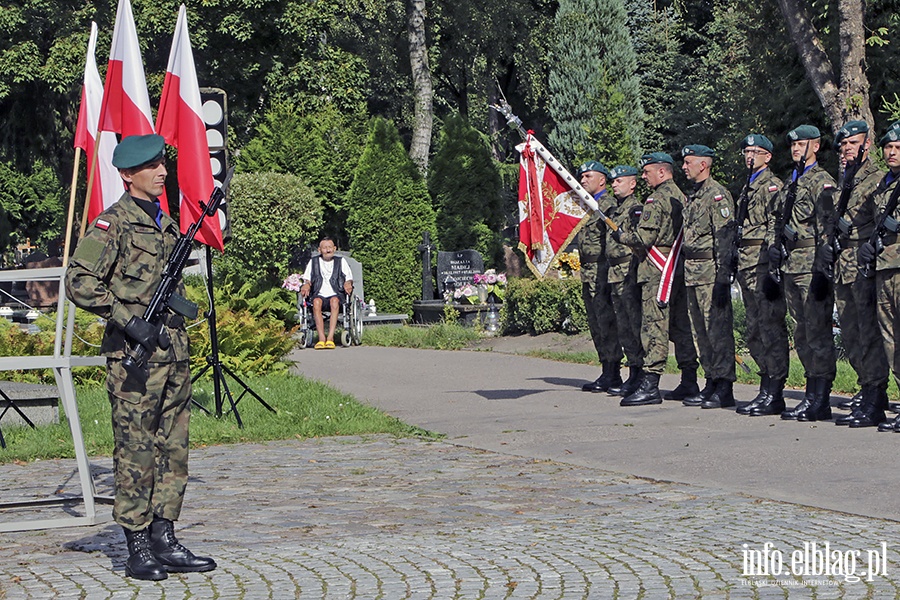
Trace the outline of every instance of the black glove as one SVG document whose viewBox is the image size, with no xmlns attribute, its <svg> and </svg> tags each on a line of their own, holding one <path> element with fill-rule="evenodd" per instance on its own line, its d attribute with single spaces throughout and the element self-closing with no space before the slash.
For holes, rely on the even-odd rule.
<svg viewBox="0 0 900 600">
<path fill-rule="evenodd" d="M 875 261 L 876 255 L 876 250 L 873 244 L 867 241 L 859 247 L 858 256 L 858 261 L 860 265 L 870 265 Z"/>
<path fill-rule="evenodd" d="M 768 254 L 770 267 L 776 269 L 781 267 L 783 258 L 782 254 L 781 249 L 778 245 L 773 245 L 768 248 Z"/>
<path fill-rule="evenodd" d="M 619 243 L 621 243 L 621 228 L 617 228 L 617 229 L 612 230 L 611 229 L 610 234 L 615 241 Z"/>
<path fill-rule="evenodd" d="M 835 252 L 834 248 L 830 243 L 826 243 L 820 248 L 821 257 L 825 264 L 829 265 L 834 264 L 835 256 Z"/>
<path fill-rule="evenodd" d="M 713 305 L 719 308 L 725 307 L 730 301 L 730 284 L 725 282 L 715 282 L 712 292 L 712 301 Z"/>
<path fill-rule="evenodd" d="M 133 315 L 129 321 L 125 328 L 125 333 L 130 339 L 144 347 L 150 353 L 154 352 L 157 346 L 159 330 L 159 327 L 151 324 L 142 318 Z"/>
</svg>

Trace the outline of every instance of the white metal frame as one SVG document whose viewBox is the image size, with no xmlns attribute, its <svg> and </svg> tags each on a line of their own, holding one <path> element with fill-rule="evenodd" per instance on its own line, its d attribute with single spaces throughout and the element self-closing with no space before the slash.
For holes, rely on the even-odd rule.
<svg viewBox="0 0 900 600">
<path fill-rule="evenodd" d="M 106 365 L 103 357 L 71 356 L 75 317 L 75 307 L 65 300 L 64 267 L 0 271 L 0 281 L 60 281 L 54 349 L 53 355 L 17 357 L 0 357 L 0 371 L 52 368 L 60 397 L 62 401 L 72 437 L 80 481 L 82 495 L 7 503 L 0 503 L 0 514 L 6 509 L 42 506 L 57 504 L 68 504 L 81 500 L 84 505 L 84 515 L 58 518 L 9 522 L 0 522 L 0 532 L 32 530 L 91 525 L 111 520 L 111 514 L 98 515 L 97 504 L 112 504 L 113 497 L 97 496 L 84 443 L 79 417 L 71 368 L 77 367 Z"/>
</svg>

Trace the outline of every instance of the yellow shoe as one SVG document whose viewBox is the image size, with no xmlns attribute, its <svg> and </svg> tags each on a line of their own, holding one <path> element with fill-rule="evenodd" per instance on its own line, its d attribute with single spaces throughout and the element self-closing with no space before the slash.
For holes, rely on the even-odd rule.
<svg viewBox="0 0 900 600">
<path fill-rule="evenodd" d="M 314 349 L 318 350 L 319 349 L 325 349 L 326 347 L 326 343 L 322 341 L 318 341 L 314 346 Z"/>
<path fill-rule="evenodd" d="M 326 341 L 324 347 L 327 349 L 335 349 L 336 347 L 335 343 L 332 341 Z"/>
</svg>

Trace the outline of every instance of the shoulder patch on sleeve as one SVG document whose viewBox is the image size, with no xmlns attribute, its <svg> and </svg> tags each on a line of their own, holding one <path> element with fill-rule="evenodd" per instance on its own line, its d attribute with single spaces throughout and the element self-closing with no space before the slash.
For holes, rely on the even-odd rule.
<svg viewBox="0 0 900 600">
<path fill-rule="evenodd" d="M 714 201 L 718 202 L 724 198 L 724 195 L 715 195 L 714 197 Z"/>
<path fill-rule="evenodd" d="M 110 225 L 111 224 L 107 221 L 99 218 L 95 221 L 94 226 L 102 230 L 106 231 L 109 229 Z"/>
<path fill-rule="evenodd" d="M 86 268 L 91 269 L 99 262 L 106 246 L 100 241 L 92 237 L 84 237 L 78 245 L 75 253 L 73 259 Z"/>
<path fill-rule="evenodd" d="M 825 190 L 833 189 L 834 187 L 833 185 L 829 183 L 825 183 L 823 187 Z"/>
<path fill-rule="evenodd" d="M 773 184 L 768 187 L 768 191 L 770 192 L 774 192 L 778 191 L 778 186 Z"/>
<path fill-rule="evenodd" d="M 652 197 L 649 197 L 645 200 L 645 204 L 650 204 L 654 202 L 654 200 Z"/>
</svg>

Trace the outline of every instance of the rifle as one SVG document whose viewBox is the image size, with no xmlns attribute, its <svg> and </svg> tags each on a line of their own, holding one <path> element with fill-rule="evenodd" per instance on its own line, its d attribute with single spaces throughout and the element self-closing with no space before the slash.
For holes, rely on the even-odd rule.
<svg viewBox="0 0 900 600">
<path fill-rule="evenodd" d="M 777 246 L 781 253 L 782 260 L 788 256 L 786 245 L 786 241 L 796 242 L 798 237 L 797 232 L 792 229 L 789 224 L 796 198 L 798 183 L 805 167 L 809 149 L 809 142 L 807 142 L 803 157 L 795 165 L 796 176 L 788 187 L 787 194 L 782 213 L 776 223 L 776 228 Z M 773 267 L 770 261 L 769 275 L 777 284 L 781 283 L 782 276 L 781 267 Z"/>
<path fill-rule="evenodd" d="M 891 215 L 896 209 L 900 200 L 900 182 L 898 182 L 879 218 L 875 228 L 868 241 L 875 249 L 875 255 L 879 254 L 884 248 L 882 240 L 883 235 L 889 232 L 896 235 L 900 229 L 900 222 Z M 875 260 L 860 264 L 861 273 L 867 278 L 874 276 L 875 270 Z"/>
<path fill-rule="evenodd" d="M 846 221 L 843 217 L 847 209 L 850 197 L 855 186 L 854 180 L 862 165 L 865 149 L 865 144 L 868 138 L 868 133 L 860 145 L 855 161 L 848 163 L 845 167 L 840 198 L 835 212 L 836 222 L 831 234 L 827 243 L 834 249 L 833 260 L 825 263 L 823 272 L 828 280 L 833 280 L 834 274 L 834 265 L 842 250 L 840 243 L 840 233 L 848 237 L 852 228 L 852 224 Z"/>
<path fill-rule="evenodd" d="M 733 244 L 732 253 L 731 276 L 733 280 L 737 273 L 739 268 L 739 261 L 740 257 L 739 253 L 743 232 L 743 222 L 747 219 L 749 210 L 749 194 L 752 177 L 754 173 L 753 166 L 752 160 L 747 170 L 747 181 L 745 186 L 738 201 L 738 211 L 736 217 L 736 233 Z"/>
<path fill-rule="evenodd" d="M 180 281 L 183 270 L 187 263 L 195 237 L 206 217 L 215 215 L 225 197 L 226 192 L 234 171 L 234 166 L 229 170 L 221 187 L 215 187 L 207 203 L 200 202 L 202 212 L 198 219 L 178 241 L 166 263 L 162 278 L 148 306 L 143 315 L 143 319 L 149 323 L 161 327 L 160 318 L 167 309 L 189 319 L 196 319 L 199 306 L 175 293 L 175 289 Z M 122 361 L 122 365 L 129 377 L 137 383 L 136 390 L 146 389 L 146 381 L 148 377 L 147 358 L 150 353 L 142 344 L 133 344 L 131 348 L 126 348 L 126 355 Z"/>
</svg>

